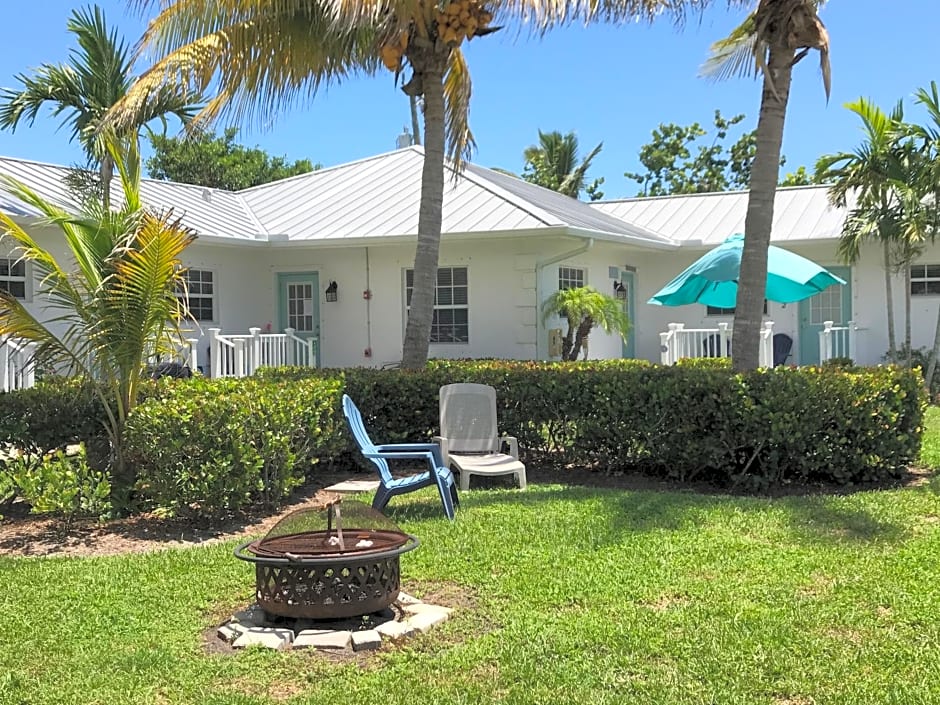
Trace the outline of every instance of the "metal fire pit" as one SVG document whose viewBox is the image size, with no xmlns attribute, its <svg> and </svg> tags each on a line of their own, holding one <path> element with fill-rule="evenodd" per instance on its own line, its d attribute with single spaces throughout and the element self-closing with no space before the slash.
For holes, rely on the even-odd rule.
<svg viewBox="0 0 940 705">
<path fill-rule="evenodd" d="M 256 601 L 266 613 L 288 618 L 337 619 L 362 615 L 383 610 L 397 599 L 400 587 L 400 555 L 418 547 L 420 541 L 414 536 L 400 531 L 390 520 L 368 506 L 354 500 L 341 503 L 336 497 L 326 497 L 319 506 L 295 511 L 285 517 L 262 539 L 244 542 L 234 550 L 235 557 L 256 564 Z"/>
</svg>

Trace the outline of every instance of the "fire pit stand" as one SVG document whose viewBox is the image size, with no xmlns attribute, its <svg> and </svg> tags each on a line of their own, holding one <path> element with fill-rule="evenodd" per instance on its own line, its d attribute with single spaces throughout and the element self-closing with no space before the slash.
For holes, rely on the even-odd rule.
<svg viewBox="0 0 940 705">
<path fill-rule="evenodd" d="M 362 615 L 383 610 L 397 599 L 400 587 L 400 555 L 418 547 L 420 541 L 414 536 L 400 531 L 386 517 L 358 502 L 344 503 L 341 515 L 339 500 L 332 500 L 322 508 L 302 509 L 287 515 L 263 539 L 245 542 L 234 550 L 235 557 L 255 564 L 257 602 L 266 613 L 287 618 L 338 619 Z M 312 529 L 313 524 L 322 527 L 325 519 L 326 528 Z"/>
</svg>

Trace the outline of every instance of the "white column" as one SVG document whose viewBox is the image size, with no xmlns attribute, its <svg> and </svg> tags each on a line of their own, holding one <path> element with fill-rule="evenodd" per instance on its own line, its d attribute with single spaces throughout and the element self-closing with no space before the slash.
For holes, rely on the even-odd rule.
<svg viewBox="0 0 940 705">
<path fill-rule="evenodd" d="M 772 339 L 773 321 L 765 321 L 760 336 L 759 365 L 765 367 L 773 367 L 773 350 Z"/>
<path fill-rule="evenodd" d="M 247 374 L 252 375 L 263 362 L 262 355 L 262 351 L 260 334 L 261 330 L 259 327 L 250 327 L 249 332 L 252 337 L 250 349 L 247 362 Z"/>
<path fill-rule="evenodd" d="M 849 348 L 845 355 L 854 361 L 857 357 L 857 346 L 856 348 L 857 340 L 857 327 L 855 321 L 848 321 L 848 344 Z"/>
<path fill-rule="evenodd" d="M 294 338 L 295 329 L 288 326 L 285 330 L 287 346 L 286 354 L 287 356 L 286 365 L 291 366 L 296 365 L 296 356 L 295 352 L 296 342 Z"/>
<path fill-rule="evenodd" d="M 222 376 L 222 352 L 218 337 L 222 328 L 208 328 L 210 343 L 210 377 L 217 378 Z"/>
<path fill-rule="evenodd" d="M 188 350 L 188 364 L 193 374 L 198 373 L 198 339 L 192 338 L 187 338 L 184 342 L 186 343 Z"/>
<path fill-rule="evenodd" d="M 724 358 L 728 356 L 729 345 L 728 344 L 729 339 L 728 330 L 729 324 L 726 322 L 718 322 L 719 335 L 719 346 L 718 357 Z"/>
</svg>

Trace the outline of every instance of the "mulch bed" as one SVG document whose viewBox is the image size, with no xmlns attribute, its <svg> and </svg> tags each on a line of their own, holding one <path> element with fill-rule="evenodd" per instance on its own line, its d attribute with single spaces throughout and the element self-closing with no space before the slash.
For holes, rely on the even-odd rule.
<svg viewBox="0 0 940 705">
<path fill-rule="evenodd" d="M 312 482 L 299 489 L 289 501 L 276 510 L 260 508 L 210 518 L 200 517 L 167 518 L 146 514 L 104 522 L 86 518 L 76 518 L 69 522 L 59 517 L 30 515 L 26 504 L 16 503 L 5 511 L 0 524 L 0 556 L 105 556 L 197 545 L 265 533 L 286 513 L 313 504 L 316 491 L 350 476 L 348 472 L 338 473 L 322 473 Z M 643 491 L 673 491 L 680 489 L 707 494 L 745 495 L 745 492 L 698 483 L 675 484 L 643 475 L 545 463 L 526 463 L 529 485 L 558 484 Z M 932 471 L 913 467 L 900 479 L 889 484 L 844 486 L 822 485 L 793 485 L 775 488 L 763 496 L 775 497 L 814 494 L 846 494 L 859 491 L 914 486 L 926 483 Z M 479 478 L 473 477 L 473 488 L 512 486 L 510 477 Z M 363 473 L 362 479 L 372 479 Z"/>
</svg>

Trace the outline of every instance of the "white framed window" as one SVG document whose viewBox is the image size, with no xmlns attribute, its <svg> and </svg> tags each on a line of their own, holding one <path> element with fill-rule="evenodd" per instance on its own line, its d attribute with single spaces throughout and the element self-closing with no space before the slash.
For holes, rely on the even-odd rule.
<svg viewBox="0 0 940 705">
<path fill-rule="evenodd" d="M 832 321 L 836 326 L 848 322 L 843 320 L 843 286 L 830 286 L 809 299 L 809 307 L 810 325 L 822 325 L 827 321 Z"/>
<path fill-rule="evenodd" d="M 438 267 L 430 340 L 431 343 L 469 343 L 469 335 L 468 271 L 467 267 Z M 414 270 L 408 269 L 405 274 L 406 292 L 406 307 L 410 307 L 414 282 Z"/>
<path fill-rule="evenodd" d="M 726 308 L 722 307 L 706 306 L 706 316 L 711 317 L 731 316 L 732 318 L 735 314 L 736 308 L 732 307 Z M 765 298 L 763 306 L 763 314 L 766 315 L 768 311 L 768 303 Z"/>
<path fill-rule="evenodd" d="M 26 262 L 15 257 L 6 256 L 0 258 L 0 288 L 20 300 L 26 300 L 28 295 Z"/>
<path fill-rule="evenodd" d="M 199 321 L 217 321 L 215 304 L 216 292 L 216 281 L 213 272 L 209 270 L 190 268 L 182 274 L 186 282 L 186 291 L 180 294 L 181 298 L 188 292 L 188 308 L 194 320 Z"/>
<path fill-rule="evenodd" d="M 911 279 L 911 296 L 923 296 L 940 295 L 940 264 L 917 264 L 910 267 Z"/>
<path fill-rule="evenodd" d="M 583 268 L 564 266 L 560 266 L 558 270 L 558 291 L 583 287 L 585 287 L 586 273 Z"/>
</svg>

